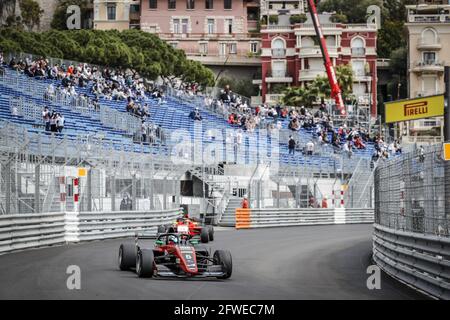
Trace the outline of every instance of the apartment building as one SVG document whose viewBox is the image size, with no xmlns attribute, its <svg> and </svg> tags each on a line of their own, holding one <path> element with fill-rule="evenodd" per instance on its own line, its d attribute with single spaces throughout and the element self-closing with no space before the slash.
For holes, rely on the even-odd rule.
<svg viewBox="0 0 450 320">
<path fill-rule="evenodd" d="M 444 93 L 444 67 L 450 64 L 450 4 L 446 1 L 433 1 L 422 1 L 416 5 L 410 5 L 406 7 L 408 12 L 406 26 L 408 34 L 408 62 L 409 66 L 408 71 L 408 90 L 410 98 L 440 94 Z M 411 142 L 439 142 L 443 140 L 443 117 L 424 119 L 401 124 L 401 132 L 405 139 Z"/>
<path fill-rule="evenodd" d="M 141 0 L 141 30 L 156 34 L 176 48 L 184 50 L 187 56 L 191 59 L 199 61 L 219 73 L 225 69 L 234 76 L 238 76 L 243 73 L 250 77 L 260 66 L 260 37 L 258 33 L 259 23 L 259 0 Z"/>
<path fill-rule="evenodd" d="M 140 24 L 140 1 L 124 0 L 93 0 L 93 8 L 94 14 L 93 25 L 94 29 L 104 30 L 115 29 L 120 31 L 132 28 L 139 28 Z"/>
<path fill-rule="evenodd" d="M 304 86 L 311 82 L 318 76 L 326 76 L 322 55 L 311 19 L 309 14 L 305 15 L 306 4 L 303 0 L 289 1 L 270 0 L 261 11 L 262 16 L 268 16 L 268 24 L 261 27 L 262 41 L 262 77 L 260 83 L 263 101 L 269 103 L 276 103 L 281 96 L 280 88 L 291 86 Z M 319 17 L 331 59 L 334 66 L 342 64 L 351 64 L 354 72 L 353 92 L 358 101 L 358 106 L 370 109 L 371 115 L 375 117 L 377 113 L 377 56 L 376 52 L 377 26 L 373 24 L 346 24 L 330 22 L 331 14 L 321 14 Z M 302 23 L 290 23 L 290 15 L 302 15 L 306 21 Z M 275 15 L 278 11 L 277 23 L 271 23 L 270 15 Z"/>
</svg>

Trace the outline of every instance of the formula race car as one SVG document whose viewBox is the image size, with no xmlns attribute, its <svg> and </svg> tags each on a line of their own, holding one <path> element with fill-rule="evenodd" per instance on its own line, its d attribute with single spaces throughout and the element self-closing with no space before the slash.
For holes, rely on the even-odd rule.
<svg viewBox="0 0 450 320">
<path fill-rule="evenodd" d="M 150 239 L 154 239 L 154 237 L 136 235 L 135 243 L 121 244 L 119 250 L 118 262 L 120 270 L 126 270 L 135 269 L 138 276 L 144 278 L 156 276 L 167 277 L 215 277 L 219 279 L 226 279 L 230 277 L 232 273 L 232 261 L 231 252 L 224 250 L 216 250 L 212 256 L 207 249 L 201 246 L 197 246 L 198 242 L 186 234 L 168 233 L 158 235 L 153 248 L 149 249 L 141 247 L 139 240 Z"/>
<path fill-rule="evenodd" d="M 188 234 L 192 237 L 199 237 L 202 243 L 207 243 L 214 240 L 214 228 L 210 225 L 202 226 L 200 221 L 194 218 L 189 218 L 186 214 L 182 217 L 178 218 L 174 224 L 168 225 L 163 225 L 158 227 L 158 234 L 165 233 L 175 233 Z"/>
</svg>

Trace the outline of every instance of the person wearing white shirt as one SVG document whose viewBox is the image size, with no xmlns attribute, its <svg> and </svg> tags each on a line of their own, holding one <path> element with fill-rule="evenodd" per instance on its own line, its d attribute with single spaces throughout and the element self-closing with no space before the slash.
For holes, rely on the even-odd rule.
<svg viewBox="0 0 450 320">
<path fill-rule="evenodd" d="M 309 141 L 306 145 L 307 156 L 308 155 L 313 155 L 315 146 L 313 142 L 311 141 Z"/>
</svg>

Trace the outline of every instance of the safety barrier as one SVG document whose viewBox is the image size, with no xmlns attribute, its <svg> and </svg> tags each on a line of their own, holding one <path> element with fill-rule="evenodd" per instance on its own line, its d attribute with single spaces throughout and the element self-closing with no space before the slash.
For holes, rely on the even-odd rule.
<svg viewBox="0 0 450 320">
<path fill-rule="evenodd" d="M 131 211 L 109 212 L 77 212 L 34 214 L 26 214 L 0 215 L 0 253 L 10 252 L 24 249 L 68 243 L 93 240 L 99 240 L 132 236 L 137 232 L 144 232 L 149 235 L 156 235 L 158 225 L 165 224 L 172 222 L 181 214 L 181 209 L 172 209 L 174 210 L 159 211 L 159 210 L 143 212 Z"/>
<path fill-rule="evenodd" d="M 0 215 L 0 253 L 9 252 L 17 250 L 64 243 L 65 227 L 65 220 L 64 213 L 49 213 L 45 214 L 26 214 Z"/>
<path fill-rule="evenodd" d="M 427 235 L 406 231 L 396 230 L 375 224 L 373 239 L 373 258 L 377 265 L 387 273 L 403 282 L 436 298 L 445 299 L 450 299 L 450 238 L 446 238 L 434 235 Z"/>
<path fill-rule="evenodd" d="M 132 236 L 137 232 L 144 232 L 148 235 L 156 235 L 158 226 L 172 222 L 181 215 L 180 209 L 172 209 L 174 210 L 160 211 L 161 210 L 142 212 L 132 211 L 112 212 L 106 213 L 96 212 L 66 213 L 66 231 L 65 238 L 67 242 L 75 242 Z"/>
<path fill-rule="evenodd" d="M 347 209 L 343 208 L 329 209 L 281 209 L 273 208 L 271 209 L 236 209 L 236 229 L 271 227 L 296 226 L 307 225 L 351 224 L 358 223 L 373 223 L 374 219 L 373 209 Z"/>
</svg>

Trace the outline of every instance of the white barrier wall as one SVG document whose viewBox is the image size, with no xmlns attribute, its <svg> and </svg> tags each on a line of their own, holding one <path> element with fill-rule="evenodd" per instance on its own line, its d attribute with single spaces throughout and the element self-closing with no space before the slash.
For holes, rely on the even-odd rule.
<svg viewBox="0 0 450 320">
<path fill-rule="evenodd" d="M 373 223 L 374 219 L 374 213 L 373 209 L 347 209 L 343 208 L 327 209 L 250 209 L 247 217 L 241 214 L 236 220 L 236 228 L 251 228 L 272 227 L 291 226 L 314 225 L 347 224 L 358 223 Z"/>
<path fill-rule="evenodd" d="M 75 242 L 133 236 L 137 232 L 145 232 L 151 235 L 156 235 L 157 227 L 159 225 L 173 222 L 181 213 L 180 209 L 175 209 L 163 211 L 159 210 L 142 212 L 131 211 L 115 212 L 85 212 L 79 213 L 73 212 L 59 213 L 4 215 L 0 216 L 0 253 L 10 252 L 23 249 Z"/>
</svg>

